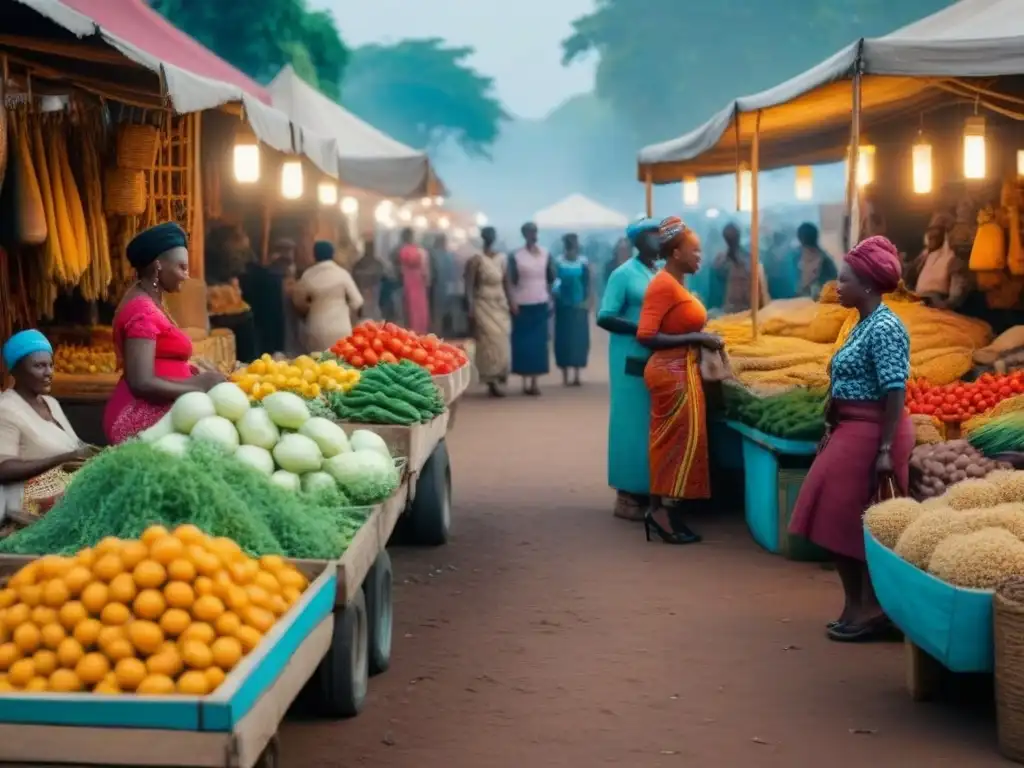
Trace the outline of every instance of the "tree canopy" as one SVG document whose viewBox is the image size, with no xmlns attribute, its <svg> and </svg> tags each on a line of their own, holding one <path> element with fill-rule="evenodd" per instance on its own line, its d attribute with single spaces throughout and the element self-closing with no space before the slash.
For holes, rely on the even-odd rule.
<svg viewBox="0 0 1024 768">
<path fill-rule="evenodd" d="M 501 123 L 509 118 L 494 91 L 494 80 L 476 71 L 467 61 L 475 51 L 470 47 L 450 47 L 438 38 L 403 40 L 393 44 L 373 44 L 358 48 L 352 53 L 342 90 L 342 104 L 380 129 L 415 148 L 434 149 L 446 140 L 454 140 L 467 154 L 485 156 L 500 132 Z"/>
</svg>

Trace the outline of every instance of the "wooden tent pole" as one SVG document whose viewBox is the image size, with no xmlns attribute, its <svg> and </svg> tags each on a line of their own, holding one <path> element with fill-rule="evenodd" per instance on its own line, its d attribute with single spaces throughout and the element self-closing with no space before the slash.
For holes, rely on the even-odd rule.
<svg viewBox="0 0 1024 768">
<path fill-rule="evenodd" d="M 761 293 L 760 276 L 759 199 L 760 127 L 762 112 L 758 111 L 756 115 L 751 154 L 751 304 L 752 336 L 756 342 L 759 332 L 758 321 Z"/>
<path fill-rule="evenodd" d="M 645 211 L 647 217 L 653 217 L 653 182 L 651 169 L 648 167 L 645 171 Z"/>
<path fill-rule="evenodd" d="M 850 147 L 848 155 L 848 166 L 845 211 L 844 251 L 848 251 L 854 244 L 854 232 L 859 230 L 859 223 L 853 221 L 854 201 L 858 193 L 857 178 L 859 162 L 859 152 L 861 137 L 861 112 L 862 104 L 861 73 L 860 62 L 858 61 L 852 78 L 852 114 Z"/>
</svg>

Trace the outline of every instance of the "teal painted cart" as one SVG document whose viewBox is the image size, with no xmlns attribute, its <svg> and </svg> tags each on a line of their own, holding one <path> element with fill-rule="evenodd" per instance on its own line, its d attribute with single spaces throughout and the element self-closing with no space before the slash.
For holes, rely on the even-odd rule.
<svg viewBox="0 0 1024 768">
<path fill-rule="evenodd" d="M 307 685 L 318 714 L 338 718 L 358 714 L 364 704 L 369 673 L 386 669 L 390 659 L 392 619 L 391 566 L 385 546 L 408 500 L 408 485 L 404 483 L 395 496 L 375 508 L 339 561 L 295 561 L 311 581 L 300 601 L 276 623 L 257 648 L 236 667 L 217 690 L 205 697 L 72 694 L 0 694 L 0 766 L 124 766 L 174 768 L 275 768 L 280 764 L 276 731 L 293 701 Z M 32 558 L 1 557 L 0 574 L 8 575 Z"/>
</svg>

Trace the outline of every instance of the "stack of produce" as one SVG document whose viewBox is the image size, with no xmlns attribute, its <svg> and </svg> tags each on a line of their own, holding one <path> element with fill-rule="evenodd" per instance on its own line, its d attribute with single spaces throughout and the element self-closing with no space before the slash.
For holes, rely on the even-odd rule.
<svg viewBox="0 0 1024 768">
<path fill-rule="evenodd" d="M 780 394 L 761 397 L 741 386 L 726 386 L 724 390 L 726 416 L 772 436 L 790 440 L 817 441 L 824 435 L 824 418 L 825 392 L 795 389 Z"/>
<path fill-rule="evenodd" d="M 957 382 L 939 386 L 922 379 L 910 380 L 907 386 L 907 406 L 912 414 L 935 415 L 944 422 L 959 424 L 970 420 L 977 415 L 989 413 L 1002 403 L 1024 393 L 1024 372 L 1003 375 L 987 373 L 974 382 Z"/>
<path fill-rule="evenodd" d="M 252 400 L 257 401 L 277 392 L 290 392 L 308 399 L 313 399 L 325 393 L 348 391 L 358 383 L 360 375 L 359 371 L 343 367 L 334 359 L 318 360 L 306 355 L 300 356 L 291 361 L 275 361 L 270 355 L 265 354 L 244 368 L 232 373 L 231 378 Z"/>
<path fill-rule="evenodd" d="M 440 340 L 433 334 L 422 336 L 391 323 L 380 323 L 365 321 L 357 326 L 351 335 L 334 343 L 329 352 L 355 368 L 361 369 L 374 366 L 380 363 L 396 363 L 403 359 L 424 367 L 431 375 L 446 375 L 469 363 L 466 353 L 458 347 Z"/>
<path fill-rule="evenodd" d="M 404 359 L 401 363 L 382 363 L 364 370 L 358 384 L 347 393 L 336 392 L 328 394 L 327 401 L 335 416 L 341 421 L 354 423 L 407 425 L 429 422 L 444 412 L 446 407 L 442 395 L 425 368 Z"/>
<path fill-rule="evenodd" d="M 972 446 L 986 456 L 992 457 L 1008 453 L 1019 453 L 1024 452 L 1024 411 L 1014 411 L 991 418 L 970 432 L 967 438 Z"/>
<path fill-rule="evenodd" d="M 68 558 L 50 554 L 19 569 L 0 592 L 0 691 L 203 696 L 213 692 L 300 598 L 309 582 L 299 570 L 275 554 L 253 560 L 231 538 L 209 536 L 194 525 L 182 525 L 170 532 L 163 526 L 148 527 L 138 539 L 103 538 L 94 548 L 84 548 Z"/>
<path fill-rule="evenodd" d="M 911 455 L 910 465 L 911 471 L 911 494 L 918 499 L 929 499 L 942 496 L 949 487 L 968 479 L 980 479 L 999 469 L 1008 469 L 1009 465 L 990 459 L 965 439 L 944 442 L 926 443 L 916 446 Z"/>
<path fill-rule="evenodd" d="M 54 370 L 59 373 L 72 374 L 82 374 L 115 373 L 119 370 L 115 351 L 112 345 L 58 345 L 54 351 Z"/>
<path fill-rule="evenodd" d="M 229 283 L 218 285 L 207 285 L 207 307 L 210 315 L 217 316 L 241 314 L 250 310 L 250 306 L 243 300 L 242 294 L 236 278 Z"/>
<path fill-rule="evenodd" d="M 364 430 L 353 432 L 351 440 L 335 421 L 312 416 L 303 399 L 288 392 L 278 392 L 264 398 L 260 407 L 252 407 L 245 393 L 236 385 L 226 382 L 213 388 L 209 394 L 194 392 L 181 396 L 162 420 L 139 436 L 160 451 L 183 458 L 192 442 L 205 442 L 262 474 L 270 483 L 291 491 L 339 490 L 353 503 L 359 505 L 375 504 L 389 497 L 397 488 L 400 478 L 386 444 L 377 434 Z"/>
<path fill-rule="evenodd" d="M 907 499 L 896 499 L 871 507 L 865 515 L 865 528 L 881 543 L 908 562 L 955 586 L 990 590 L 1007 579 L 1024 575 L 1024 472 L 999 470 L 982 479 L 967 480 L 954 485 L 943 495 L 923 504 Z"/>
</svg>

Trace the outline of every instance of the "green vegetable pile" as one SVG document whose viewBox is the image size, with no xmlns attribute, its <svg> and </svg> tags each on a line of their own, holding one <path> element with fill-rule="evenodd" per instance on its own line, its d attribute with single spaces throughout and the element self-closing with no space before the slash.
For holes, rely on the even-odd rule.
<svg viewBox="0 0 1024 768">
<path fill-rule="evenodd" d="M 766 434 L 785 439 L 815 441 L 823 436 L 825 427 L 824 416 L 825 394 L 819 391 L 797 388 L 772 396 L 760 397 L 741 387 L 724 387 L 725 412 L 727 417 L 745 424 Z"/>
<path fill-rule="evenodd" d="M 1016 411 L 994 417 L 972 430 L 967 436 L 969 443 L 987 457 L 991 457 L 1003 453 L 1020 452 L 1024 451 L 1024 412 Z"/>
<path fill-rule="evenodd" d="M 408 425 L 428 422 L 444 412 L 446 406 L 439 390 L 426 370 L 413 362 L 404 360 L 398 363 L 382 363 L 362 371 L 359 383 L 347 393 L 335 392 L 327 394 L 327 400 L 337 419 L 346 422 L 374 424 Z"/>
<path fill-rule="evenodd" d="M 369 509 L 348 507 L 348 500 L 337 489 L 307 493 L 288 491 L 271 483 L 266 476 L 208 444 L 194 443 L 184 458 L 169 456 L 141 442 L 134 441 L 102 452 L 77 472 L 58 504 L 38 522 L 0 541 L 0 552 L 27 554 L 69 554 L 94 545 L 105 536 L 135 539 L 150 525 L 161 524 L 169 528 L 191 522 L 211 535 L 231 538 L 252 555 L 277 554 L 306 559 L 335 559 L 342 554 L 369 515 Z"/>
</svg>

